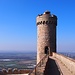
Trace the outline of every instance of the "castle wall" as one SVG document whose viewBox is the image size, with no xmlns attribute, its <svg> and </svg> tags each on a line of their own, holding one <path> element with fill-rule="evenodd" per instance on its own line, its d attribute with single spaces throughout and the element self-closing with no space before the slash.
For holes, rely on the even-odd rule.
<svg viewBox="0 0 75 75">
<path fill-rule="evenodd" d="M 75 60 L 73 60 L 73 59 L 60 54 L 54 53 L 53 52 L 53 56 L 58 59 L 67 67 L 69 71 L 71 71 L 72 74 L 75 75 Z"/>
<path fill-rule="evenodd" d="M 8 68 L 8 70 L 4 69 L 3 68 L 1 72 L 0 70 L 0 75 L 28 75 L 31 70 L 24 69 L 20 69 L 14 68 L 15 69 Z"/>
</svg>

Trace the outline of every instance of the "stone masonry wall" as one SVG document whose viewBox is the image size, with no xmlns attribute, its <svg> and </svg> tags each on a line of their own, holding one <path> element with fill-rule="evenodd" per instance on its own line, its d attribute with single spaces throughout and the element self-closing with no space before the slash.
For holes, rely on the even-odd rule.
<svg viewBox="0 0 75 75">
<path fill-rule="evenodd" d="M 53 56 L 58 59 L 70 70 L 73 75 L 75 75 L 75 60 L 74 60 L 71 58 L 61 55 L 62 54 L 53 53 Z"/>
<path fill-rule="evenodd" d="M 37 63 L 39 63 L 39 62 L 43 57 L 45 53 L 45 47 L 47 46 L 49 50 L 49 54 L 51 55 L 51 52 L 56 52 L 56 31 L 57 17 L 55 15 L 51 15 L 50 12 L 46 11 L 48 12 L 43 13 L 45 14 L 38 15 L 36 20 L 37 26 Z"/>
</svg>

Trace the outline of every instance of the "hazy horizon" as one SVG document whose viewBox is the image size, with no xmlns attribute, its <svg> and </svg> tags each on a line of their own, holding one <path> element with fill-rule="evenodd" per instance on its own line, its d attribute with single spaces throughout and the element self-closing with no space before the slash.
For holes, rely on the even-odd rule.
<svg viewBox="0 0 75 75">
<path fill-rule="evenodd" d="M 19 50 L 21 51 L 12 51 L 14 50 L 10 51 L 5 51 L 7 50 L 3 51 L 0 51 L 0 53 L 37 53 L 37 51 L 35 50 L 23 51 Z M 70 50 L 64 51 L 65 50 L 62 51 L 58 50 L 60 51 L 57 50 L 57 53 L 75 53 L 75 51 L 68 51 Z"/>
</svg>

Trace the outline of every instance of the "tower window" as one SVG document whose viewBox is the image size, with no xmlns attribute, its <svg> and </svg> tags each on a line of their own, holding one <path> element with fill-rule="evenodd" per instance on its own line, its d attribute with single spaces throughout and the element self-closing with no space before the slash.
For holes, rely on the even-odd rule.
<svg viewBox="0 0 75 75">
<path fill-rule="evenodd" d="M 43 24 L 45 24 L 45 21 L 43 21 Z"/>
<path fill-rule="evenodd" d="M 46 21 L 46 24 L 48 24 L 48 21 Z"/>
<path fill-rule="evenodd" d="M 44 54 L 49 54 L 49 50 L 48 46 L 46 46 L 44 52 L 46 53 Z"/>
</svg>

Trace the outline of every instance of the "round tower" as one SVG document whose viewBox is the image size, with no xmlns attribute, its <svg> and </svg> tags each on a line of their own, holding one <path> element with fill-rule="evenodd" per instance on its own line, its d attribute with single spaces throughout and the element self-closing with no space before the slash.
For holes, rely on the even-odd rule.
<svg viewBox="0 0 75 75">
<path fill-rule="evenodd" d="M 36 20 L 37 26 L 37 63 L 43 58 L 45 54 L 53 55 L 52 54 L 52 52 L 56 52 L 56 31 L 57 21 L 57 17 L 55 15 L 51 15 L 49 11 L 47 11 L 42 14 L 37 16 Z"/>
</svg>

